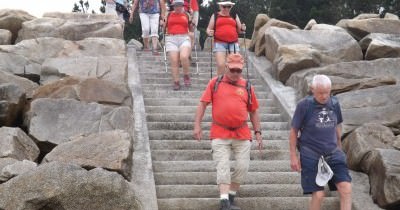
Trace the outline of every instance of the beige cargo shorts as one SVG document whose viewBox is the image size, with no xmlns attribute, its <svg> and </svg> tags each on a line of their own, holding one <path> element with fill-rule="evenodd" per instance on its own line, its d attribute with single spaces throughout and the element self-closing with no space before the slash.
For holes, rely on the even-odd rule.
<svg viewBox="0 0 400 210">
<path fill-rule="evenodd" d="M 240 184 L 242 183 L 248 171 L 250 159 L 250 152 L 251 142 L 248 140 L 219 139 L 213 139 L 212 144 L 213 158 L 215 166 L 217 170 L 217 184 L 230 184 L 231 182 Z M 234 170 L 231 176 L 230 165 L 230 160 L 231 152 L 235 160 Z"/>
</svg>

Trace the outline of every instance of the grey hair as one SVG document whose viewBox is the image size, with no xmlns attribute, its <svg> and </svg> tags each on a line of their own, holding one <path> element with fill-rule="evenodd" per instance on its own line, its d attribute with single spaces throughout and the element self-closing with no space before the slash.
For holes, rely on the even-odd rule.
<svg viewBox="0 0 400 210">
<path fill-rule="evenodd" d="M 327 76 L 322 74 L 318 74 L 314 76 L 311 83 L 311 87 L 316 88 L 318 86 L 327 87 L 331 87 L 331 83 L 332 85 L 330 78 Z"/>
</svg>

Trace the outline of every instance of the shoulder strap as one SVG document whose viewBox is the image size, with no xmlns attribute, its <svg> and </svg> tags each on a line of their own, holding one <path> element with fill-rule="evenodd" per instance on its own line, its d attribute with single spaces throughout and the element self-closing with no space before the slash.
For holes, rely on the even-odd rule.
<svg viewBox="0 0 400 210">
<path fill-rule="evenodd" d="M 223 75 L 222 75 L 218 76 L 218 77 L 215 82 L 213 89 L 213 92 L 216 92 L 221 81 L 222 81 L 223 77 Z"/>
</svg>

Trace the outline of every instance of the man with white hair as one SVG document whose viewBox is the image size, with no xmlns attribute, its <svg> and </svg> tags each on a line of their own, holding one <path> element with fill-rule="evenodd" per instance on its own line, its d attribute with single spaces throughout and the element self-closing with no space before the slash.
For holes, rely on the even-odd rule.
<svg viewBox="0 0 400 210">
<path fill-rule="evenodd" d="M 290 148 L 290 162 L 292 170 L 301 172 L 301 183 L 304 194 L 312 194 L 309 210 L 320 210 L 324 196 L 324 186 L 327 182 L 331 191 L 339 191 L 340 199 L 340 210 L 351 210 L 351 178 L 348 171 L 345 154 L 342 150 L 341 139 L 341 124 L 343 120 L 340 107 L 337 98 L 331 95 L 331 80 L 325 75 L 315 75 L 312 80 L 311 87 L 312 96 L 307 96 L 298 103 L 292 120 L 289 138 Z M 322 156 L 333 172 L 332 178 L 328 178 L 324 177 L 319 169 L 319 160 Z M 296 153 L 296 147 L 300 154 L 300 160 Z"/>
</svg>

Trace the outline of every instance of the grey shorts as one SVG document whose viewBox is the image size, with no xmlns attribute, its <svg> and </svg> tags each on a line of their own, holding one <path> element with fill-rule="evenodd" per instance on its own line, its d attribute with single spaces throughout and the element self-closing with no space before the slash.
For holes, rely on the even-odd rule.
<svg viewBox="0 0 400 210">
<path fill-rule="evenodd" d="M 185 35 L 169 35 L 165 37 L 165 41 L 166 51 L 169 52 L 179 52 L 182 47 L 191 47 L 191 43 L 190 38 L 188 34 L 183 34 Z"/>
</svg>

